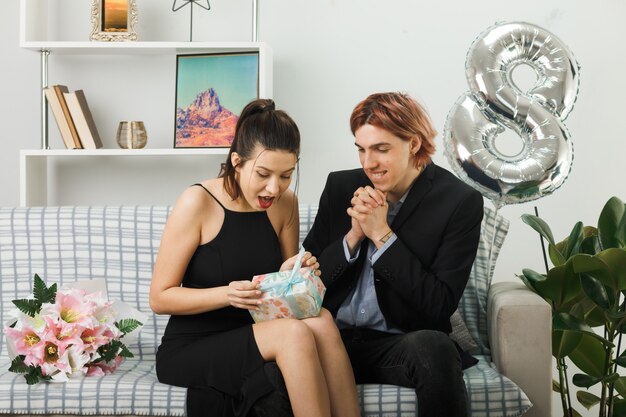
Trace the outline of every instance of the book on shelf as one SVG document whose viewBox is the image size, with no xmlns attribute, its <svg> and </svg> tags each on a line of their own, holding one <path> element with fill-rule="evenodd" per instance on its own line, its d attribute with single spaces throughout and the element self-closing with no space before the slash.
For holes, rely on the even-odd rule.
<svg viewBox="0 0 626 417">
<path fill-rule="evenodd" d="M 53 85 L 52 87 L 57 95 L 61 107 L 66 119 L 75 145 L 74 148 L 81 149 L 82 147 L 79 136 L 72 118 L 68 107 L 63 94 L 69 92 L 68 88 L 63 85 Z"/>
<path fill-rule="evenodd" d="M 44 90 L 45 95 L 58 127 L 63 141 L 67 149 L 75 149 L 76 145 L 68 122 L 57 94 L 53 87 L 46 87 Z"/>
<path fill-rule="evenodd" d="M 103 147 L 95 122 L 91 113 L 83 90 L 75 90 L 77 91 L 63 93 L 67 105 L 79 137 L 81 143 L 84 149 L 98 149 Z"/>
</svg>

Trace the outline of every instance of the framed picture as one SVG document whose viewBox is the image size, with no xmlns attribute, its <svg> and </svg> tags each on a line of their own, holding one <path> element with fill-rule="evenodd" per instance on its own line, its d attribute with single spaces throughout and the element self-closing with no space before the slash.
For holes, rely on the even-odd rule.
<svg viewBox="0 0 626 417">
<path fill-rule="evenodd" d="M 259 97 L 259 52 L 242 52 L 235 53 L 198 54 L 192 55 L 177 55 L 175 122 L 175 133 L 174 148 L 221 147 L 230 147 L 234 137 L 235 127 L 240 114 L 247 103 Z"/>
<path fill-rule="evenodd" d="M 135 31 L 135 26 L 137 22 L 137 10 L 135 0 L 93 0 L 91 17 L 92 29 L 90 40 L 95 41 L 132 41 L 137 40 L 137 35 Z"/>
</svg>

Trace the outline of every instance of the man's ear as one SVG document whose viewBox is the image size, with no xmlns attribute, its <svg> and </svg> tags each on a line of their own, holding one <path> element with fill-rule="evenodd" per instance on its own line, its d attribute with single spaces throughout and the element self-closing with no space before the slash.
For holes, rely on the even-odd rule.
<svg viewBox="0 0 626 417">
<path fill-rule="evenodd" d="M 230 157 L 232 166 L 234 167 L 236 171 L 239 171 L 242 160 L 240 156 L 236 152 L 232 152 Z"/>
<path fill-rule="evenodd" d="M 417 154 L 421 147 L 421 141 L 416 138 L 412 138 L 410 141 L 410 153 L 414 156 Z"/>
</svg>

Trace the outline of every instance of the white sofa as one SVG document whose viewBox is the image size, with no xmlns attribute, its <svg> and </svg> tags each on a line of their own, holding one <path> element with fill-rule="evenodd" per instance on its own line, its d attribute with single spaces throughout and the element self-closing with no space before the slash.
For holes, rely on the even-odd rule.
<svg viewBox="0 0 626 417">
<path fill-rule="evenodd" d="M 0 208 L 0 322 L 6 323 L 12 300 L 30 296 L 34 273 L 39 274 L 48 284 L 57 283 L 61 285 L 80 279 L 106 278 L 109 298 L 122 300 L 149 315 L 135 344 L 129 346 L 135 357 L 124 362 L 113 375 L 73 379 L 64 384 L 44 383 L 28 386 L 21 375 L 9 372 L 9 360 L 3 334 L 0 340 L 0 413 L 12 415 L 113 415 L 184 416 L 185 389 L 159 384 L 154 369 L 155 352 L 168 317 L 151 314 L 148 302 L 148 294 L 152 268 L 159 245 L 160 235 L 170 210 L 168 206 L 124 206 L 86 207 L 66 206 L 60 207 Z M 499 283 L 489 286 L 491 272 L 508 228 L 508 221 L 485 209 L 481 247 L 459 309 L 477 346 L 472 352 L 479 360 L 479 364 L 465 371 L 465 375 L 472 417 L 520 416 L 541 417 L 550 416 L 551 400 L 550 308 L 545 302 L 518 283 Z M 358 387 L 364 417 L 416 416 L 416 402 L 413 390 L 392 386 L 367 385 Z M 301 204 L 301 240 L 315 218 L 316 206 Z"/>
</svg>

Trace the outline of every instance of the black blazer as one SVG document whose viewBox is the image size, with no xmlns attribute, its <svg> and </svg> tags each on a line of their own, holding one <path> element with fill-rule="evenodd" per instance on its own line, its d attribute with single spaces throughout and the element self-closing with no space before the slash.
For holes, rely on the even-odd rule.
<svg viewBox="0 0 626 417">
<path fill-rule="evenodd" d="M 373 265 L 375 286 L 379 306 L 388 324 L 406 332 L 424 329 L 439 330 L 449 334 L 451 330 L 450 317 L 456 309 L 467 282 L 477 249 L 483 213 L 483 196 L 446 170 L 431 162 L 418 177 L 391 226 L 398 238 Z M 318 257 L 323 281 L 327 288 L 324 305 L 334 315 L 354 287 L 367 252 L 367 238 L 362 244 L 358 260 L 352 266 L 346 262 L 343 247 L 343 239 L 352 224 L 346 212 L 356 188 L 372 184 L 362 169 L 330 173 L 320 199 L 318 212 L 314 223 L 303 244 L 306 249 Z"/>
</svg>

